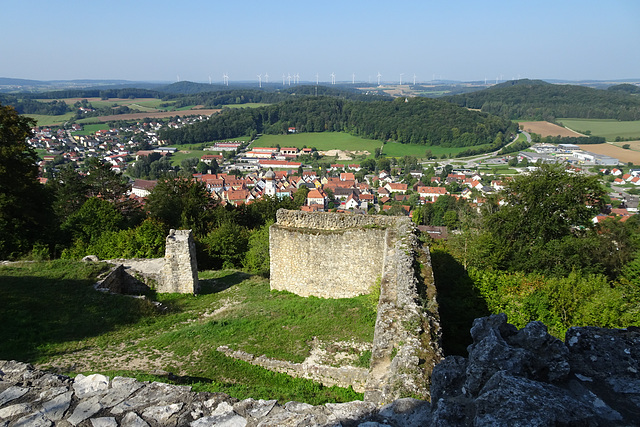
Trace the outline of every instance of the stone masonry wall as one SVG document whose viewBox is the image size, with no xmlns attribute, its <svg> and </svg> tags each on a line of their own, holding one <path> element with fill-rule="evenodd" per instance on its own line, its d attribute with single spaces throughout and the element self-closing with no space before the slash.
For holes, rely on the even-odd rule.
<svg viewBox="0 0 640 427">
<path fill-rule="evenodd" d="M 199 290 L 199 285 L 197 273 L 197 265 L 195 244 L 191 230 L 174 230 L 172 229 L 166 239 L 165 262 L 161 272 L 161 279 L 157 291 L 161 293 L 191 293 L 196 294 Z"/>
<path fill-rule="evenodd" d="M 118 259 L 106 261 L 116 266 L 95 285 L 96 289 L 115 293 L 132 294 L 142 294 L 150 290 L 160 293 L 198 293 L 199 289 L 195 244 L 190 230 L 171 230 L 166 239 L 165 257 L 150 259 Z M 85 257 L 87 261 L 98 260 L 95 256 Z"/>
<path fill-rule="evenodd" d="M 327 213 L 311 213 L 281 210 L 277 212 L 277 221 L 270 229 L 271 289 L 286 290 L 305 297 L 311 295 L 327 298 L 343 298 L 369 293 L 377 279 L 380 284 L 380 296 L 372 350 L 371 364 L 365 387 L 365 400 L 382 405 L 404 396 L 418 396 L 429 399 L 429 378 L 434 365 L 442 358 L 440 339 L 439 316 L 435 302 L 428 299 L 428 295 L 435 295 L 429 253 L 419 251 L 415 227 L 409 218 Z M 421 269 L 416 268 L 420 255 L 424 260 Z M 429 273 L 425 276 L 417 270 L 424 270 Z"/>
<path fill-rule="evenodd" d="M 299 211 L 278 210 L 277 221 L 270 229 L 270 276 L 271 288 L 277 290 L 286 290 L 302 296 L 314 296 L 326 298 L 346 298 L 369 293 L 377 278 L 381 278 L 384 255 L 386 228 L 395 223 L 389 217 L 319 213 L 311 214 Z"/>
<path fill-rule="evenodd" d="M 134 379 L 96 374 L 71 378 L 38 370 L 24 363 L 0 360 L 0 426 L 78 426 L 203 427 L 207 426 L 288 427 L 344 426 L 381 427 L 480 426 L 636 426 L 640 417 L 640 328 L 612 329 L 589 327 L 569 328 L 563 342 L 549 335 L 543 323 L 533 322 L 519 330 L 508 323 L 505 314 L 476 319 L 471 330 L 473 342 L 468 349 L 470 357 L 449 356 L 436 366 L 433 372 L 431 389 L 432 403 L 407 397 L 380 407 L 370 400 L 312 406 L 306 403 L 248 399 L 239 401 L 222 393 L 192 392 L 191 387 L 138 381 Z"/>
</svg>

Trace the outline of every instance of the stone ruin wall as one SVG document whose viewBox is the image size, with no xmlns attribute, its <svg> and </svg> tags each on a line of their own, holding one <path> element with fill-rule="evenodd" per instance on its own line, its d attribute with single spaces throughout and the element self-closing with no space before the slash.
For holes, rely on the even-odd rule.
<svg viewBox="0 0 640 427">
<path fill-rule="evenodd" d="M 124 259 L 108 260 L 108 262 L 115 265 L 105 277 L 96 284 L 96 289 L 115 293 L 130 294 L 141 294 L 151 290 L 161 293 L 187 293 L 196 294 L 199 290 L 199 283 L 197 273 L 197 264 L 195 244 L 191 230 L 176 230 L 172 229 L 166 239 L 165 258 L 147 259 Z"/>
<path fill-rule="evenodd" d="M 379 404 L 385 404 L 403 396 L 412 395 L 429 399 L 429 378 L 434 365 L 442 358 L 439 321 L 429 253 L 419 250 L 414 224 L 408 218 L 278 210 L 277 221 L 270 229 L 271 289 L 286 290 L 302 296 L 314 296 L 326 298 L 345 298 L 369 293 L 377 280 L 380 284 L 380 298 L 372 348 L 371 364 L 365 386 L 365 400 Z M 416 270 L 419 256 L 425 273 L 419 275 Z"/>
<path fill-rule="evenodd" d="M 131 378 L 109 377 L 99 374 L 71 378 L 35 369 L 24 363 L 0 360 L 0 426 L 150 426 L 154 427 L 261 426 L 295 427 L 302 426 L 493 426 L 633 426 L 640 420 L 640 328 L 612 329 L 589 327 L 569 328 L 563 342 L 549 335 L 541 322 L 532 322 L 520 330 L 509 324 L 504 314 L 475 319 L 471 332 L 473 343 L 468 347 L 469 357 L 449 356 L 435 367 L 431 388 L 432 402 L 403 397 L 381 407 L 370 400 L 312 406 L 306 403 L 248 399 L 240 401 L 221 393 L 193 392 L 190 386 L 143 382 Z"/>
<path fill-rule="evenodd" d="M 301 296 L 313 296 L 327 298 L 347 298 L 370 293 L 372 287 L 382 274 L 387 228 L 396 222 L 394 218 L 379 216 L 347 215 L 328 213 L 315 213 L 311 214 L 300 211 L 278 210 L 277 215 L 277 222 L 270 227 L 270 277 L 271 289 L 289 291 Z"/>
<path fill-rule="evenodd" d="M 195 244 L 191 230 L 174 230 L 172 229 L 166 239 L 166 247 L 165 251 L 164 264 L 162 269 L 158 292 L 165 293 L 198 293 L 199 289 L 199 284 L 197 272 L 197 265 Z"/>
</svg>

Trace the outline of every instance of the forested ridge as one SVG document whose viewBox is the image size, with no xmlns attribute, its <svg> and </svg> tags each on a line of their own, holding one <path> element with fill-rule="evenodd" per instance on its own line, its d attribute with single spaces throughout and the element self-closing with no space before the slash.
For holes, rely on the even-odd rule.
<svg viewBox="0 0 640 427">
<path fill-rule="evenodd" d="M 360 101 L 391 100 L 391 97 L 377 94 L 365 94 L 355 89 L 333 88 L 322 86 L 303 85 L 290 87 L 282 90 L 228 88 L 227 86 L 202 84 L 190 82 L 181 82 L 155 89 L 125 88 L 96 88 L 72 89 L 34 93 L 8 94 L 0 94 L 0 103 L 12 106 L 21 114 L 61 115 L 74 110 L 61 99 L 78 98 L 99 98 L 106 100 L 113 98 L 135 99 L 140 98 L 154 98 L 167 101 L 168 105 L 179 108 L 194 105 L 201 105 L 207 108 L 217 108 L 227 105 L 233 105 L 253 103 L 264 103 L 268 104 L 277 103 L 309 95 L 328 96 Z"/>
<path fill-rule="evenodd" d="M 553 121 L 557 118 L 564 117 L 597 119 L 640 120 L 640 97 L 631 95 L 627 92 L 618 90 L 600 90 L 582 86 L 553 84 L 538 80 L 529 80 L 525 79 L 503 83 L 481 91 L 441 98 L 447 101 L 463 107 L 480 109 L 484 112 L 501 116 L 512 120 L 520 119 Z"/>
<path fill-rule="evenodd" d="M 392 101 L 375 101 L 365 102 L 325 96 L 309 96 L 260 108 L 226 111 L 206 121 L 179 129 L 169 129 L 161 132 L 160 137 L 174 144 L 199 143 L 214 140 L 261 133 L 268 134 L 286 133 L 289 127 L 295 127 L 297 132 L 343 131 L 358 136 L 385 141 L 393 140 L 398 142 L 451 147 L 468 147 L 507 141 L 506 135 L 516 131 L 516 126 L 509 121 L 492 115 L 471 111 L 440 100 L 423 98 L 399 99 Z"/>
</svg>

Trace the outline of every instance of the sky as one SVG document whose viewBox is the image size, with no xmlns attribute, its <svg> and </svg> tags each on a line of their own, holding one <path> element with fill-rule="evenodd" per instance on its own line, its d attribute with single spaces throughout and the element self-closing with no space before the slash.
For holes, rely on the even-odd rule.
<svg viewBox="0 0 640 427">
<path fill-rule="evenodd" d="M 84 0 L 0 0 L 0 77 L 46 80 L 103 79 L 174 82 L 180 80 L 221 83 L 226 72 L 230 81 L 257 81 L 282 82 L 283 75 L 300 75 L 299 81 L 330 82 L 332 72 L 337 82 L 376 82 L 378 73 L 382 82 L 428 82 L 434 80 L 481 81 L 495 82 L 521 78 L 575 80 L 610 80 L 640 78 L 640 0 L 560 0 L 550 1 L 444 0 L 438 1 L 336 0 L 205 0 Z"/>
</svg>

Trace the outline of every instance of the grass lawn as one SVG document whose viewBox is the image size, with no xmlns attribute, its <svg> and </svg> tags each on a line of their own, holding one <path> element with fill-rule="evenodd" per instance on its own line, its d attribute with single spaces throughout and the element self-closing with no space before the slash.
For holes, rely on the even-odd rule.
<svg viewBox="0 0 640 427">
<path fill-rule="evenodd" d="M 614 141 L 617 136 L 626 139 L 640 139 L 640 121 L 619 121 L 611 119 L 585 119 L 562 118 L 558 119 L 564 126 L 581 133 L 591 130 L 591 134 L 595 136 L 601 136 L 607 139 L 607 141 Z"/>
<path fill-rule="evenodd" d="M 182 160 L 196 157 L 199 159 L 206 154 L 218 154 L 212 151 L 196 150 L 192 150 L 180 145 L 176 146 L 176 147 L 180 150 L 179 151 L 171 155 L 170 159 L 171 163 L 175 166 L 176 165 L 180 167 Z M 199 144 L 192 144 L 195 145 L 201 145 Z"/>
<path fill-rule="evenodd" d="M 167 380 L 166 376 L 149 376 L 150 371 L 161 370 L 179 375 L 184 383 L 192 385 L 196 391 L 223 392 L 238 398 L 296 400 L 315 404 L 362 399 L 362 395 L 343 388 L 325 387 L 311 381 L 272 372 L 225 356 L 216 350 L 221 345 L 255 354 L 299 363 L 309 355 L 313 338 L 327 343 L 348 340 L 369 344 L 373 339 L 375 315 L 366 296 L 339 300 L 304 298 L 285 292 L 270 291 L 268 280 L 237 271 L 213 271 L 200 273 L 202 291 L 200 295 L 165 294 L 139 299 L 97 292 L 91 287 L 103 264 L 57 261 L 0 266 L 0 300 L 4 303 L 0 315 L 0 359 L 15 360 L 36 364 L 40 368 L 56 368 L 62 373 L 71 375 L 95 372 L 132 376 L 145 380 Z M 161 302 L 163 309 L 156 308 L 150 300 Z"/>
<path fill-rule="evenodd" d="M 71 133 L 74 135 L 90 135 L 95 134 L 96 131 L 101 130 L 108 130 L 109 126 L 106 124 L 85 124 L 87 125 L 83 125 L 83 130 L 81 131 L 77 131 Z"/>
</svg>

